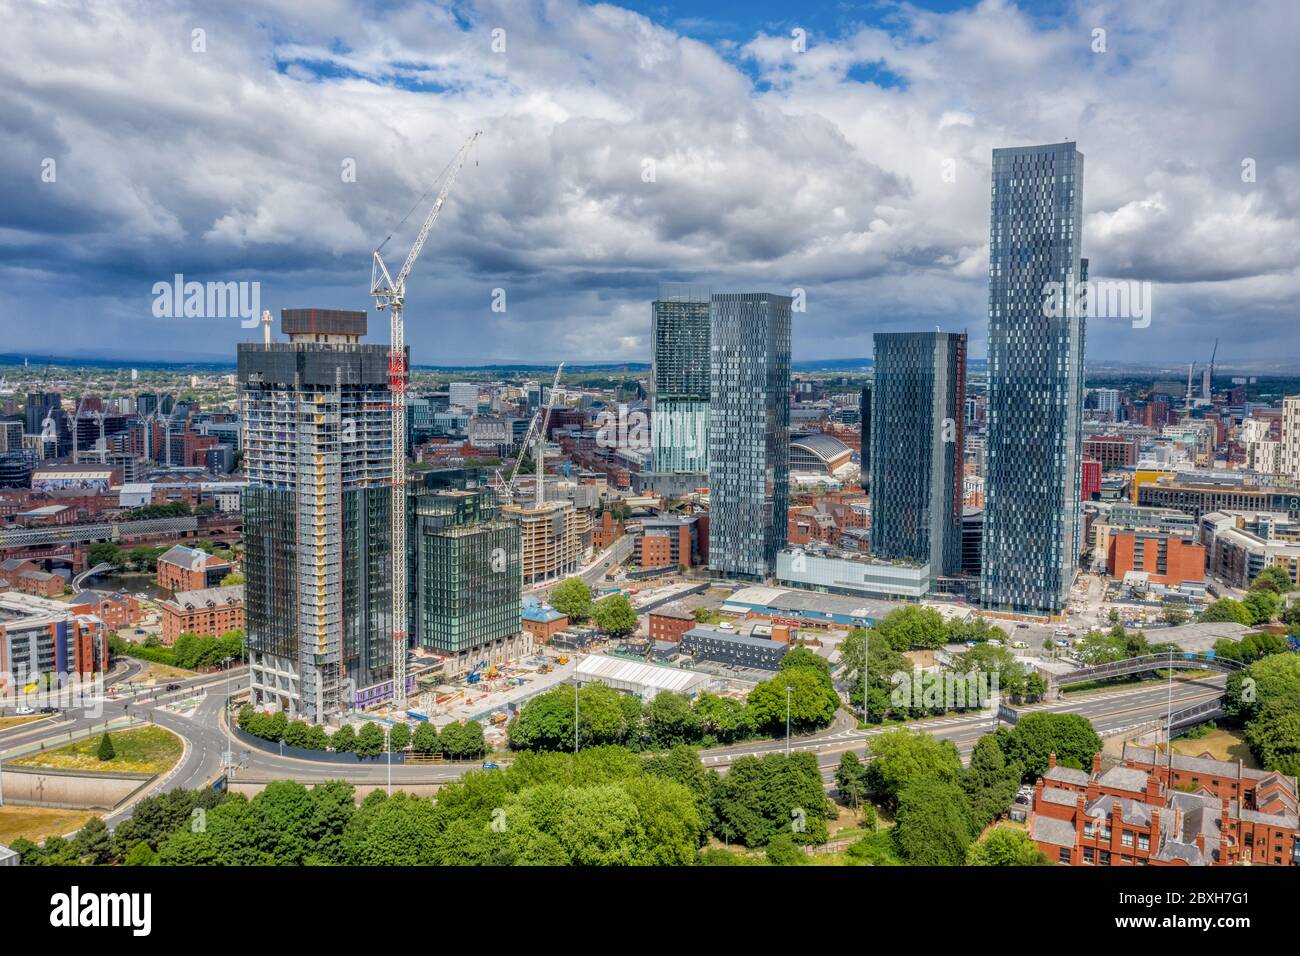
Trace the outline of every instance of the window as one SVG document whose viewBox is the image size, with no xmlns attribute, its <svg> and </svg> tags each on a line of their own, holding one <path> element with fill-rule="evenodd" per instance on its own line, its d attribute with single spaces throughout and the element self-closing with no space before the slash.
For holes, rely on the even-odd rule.
<svg viewBox="0 0 1300 956">
<path fill-rule="evenodd" d="M 1146 834 L 1138 834 L 1138 850 L 1146 851 L 1150 849 L 1150 837 Z"/>
<path fill-rule="evenodd" d="M 1103 866 L 1107 866 L 1111 865 L 1111 855 L 1109 851 L 1105 850 L 1101 850 L 1099 853 L 1099 864 Z"/>
<path fill-rule="evenodd" d="M 1130 848 L 1134 846 L 1134 832 L 1130 830 L 1124 830 L 1122 833 L 1122 845 Z"/>
<path fill-rule="evenodd" d="M 1063 847 L 1058 852 L 1058 856 L 1059 862 L 1068 865 L 1071 860 L 1071 849 Z"/>
</svg>

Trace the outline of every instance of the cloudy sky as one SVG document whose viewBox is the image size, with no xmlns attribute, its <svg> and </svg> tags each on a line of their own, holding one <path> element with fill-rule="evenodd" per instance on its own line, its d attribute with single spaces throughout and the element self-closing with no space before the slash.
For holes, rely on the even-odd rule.
<svg viewBox="0 0 1300 956">
<path fill-rule="evenodd" d="M 870 356 L 872 332 L 939 327 L 970 331 L 973 356 L 984 355 L 990 152 L 995 146 L 1076 140 L 1086 157 L 1084 249 L 1094 277 L 1152 283 L 1151 325 L 1096 319 L 1089 325 L 1088 358 L 1203 360 L 1220 337 L 1220 362 L 1300 356 L 1300 5 L 1290 0 L 1097 2 L 780 3 L 751 0 L 629 0 L 624 6 L 557 0 L 435 3 L 392 0 L 247 0 L 241 3 L 0 0 L 0 351 L 154 358 L 232 357 L 234 342 L 258 336 L 230 318 L 155 318 L 153 286 L 180 273 L 190 282 L 259 281 L 262 307 L 369 308 L 370 250 L 393 230 L 385 254 L 396 270 L 425 210 L 398 226 L 474 128 L 484 131 L 408 283 L 407 334 L 416 364 L 648 360 L 649 304 L 660 280 L 694 281 L 725 290 L 806 291 L 807 311 L 794 317 L 795 359 Z M 386 341 L 387 327 L 372 314 L 372 341 Z M 493 312 L 493 289 L 504 289 L 505 312 Z"/>
</svg>

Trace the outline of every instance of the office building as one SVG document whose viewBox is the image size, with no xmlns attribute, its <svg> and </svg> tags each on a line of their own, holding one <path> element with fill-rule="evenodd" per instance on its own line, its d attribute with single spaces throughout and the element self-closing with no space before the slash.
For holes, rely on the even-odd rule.
<svg viewBox="0 0 1300 956">
<path fill-rule="evenodd" d="M 708 483 L 710 496 L 710 567 L 721 574 L 762 579 L 773 573 L 777 553 L 786 543 L 789 475 L 789 405 L 791 346 L 791 298 L 767 293 L 713 294 L 710 304 L 710 389 Z"/>
<path fill-rule="evenodd" d="M 29 689 L 67 686 L 69 680 L 82 680 L 102 674 L 107 668 L 109 654 L 107 626 L 96 615 L 77 613 L 65 603 L 31 593 L 0 592 L 0 695 L 21 693 Z"/>
<path fill-rule="evenodd" d="M 1080 293 L 1087 278 L 1087 260 L 1080 258 L 1084 161 L 1073 142 L 1049 145 L 997 149 L 993 151 L 988 346 L 989 414 L 980 602 L 994 610 L 1037 614 L 1059 614 L 1064 608 L 1072 584 L 1080 543 L 1081 422 L 1085 323 Z"/>
<path fill-rule="evenodd" d="M 359 697 L 371 700 L 391 695 L 392 653 L 390 493 L 391 451 L 387 346 L 359 344 L 367 325 L 366 312 L 286 309 L 281 320 L 288 343 L 238 345 L 238 365 L 246 486 L 242 497 L 246 623 L 253 704 L 280 707 L 292 716 L 318 722 L 351 708 Z"/>
<path fill-rule="evenodd" d="M 460 408 L 471 414 L 477 413 L 479 394 L 479 389 L 476 383 L 454 382 L 449 385 L 449 406 Z"/>
<path fill-rule="evenodd" d="M 705 474 L 708 469 L 708 432 L 710 388 L 710 298 L 707 290 L 689 286 L 663 284 L 653 305 L 652 320 L 652 447 L 655 472 Z"/>
<path fill-rule="evenodd" d="M 929 565 L 933 576 L 957 574 L 961 568 L 962 466 L 964 435 L 963 401 L 965 388 L 966 342 L 965 334 L 927 332 L 875 334 L 871 433 L 872 507 L 871 552 L 877 558 Z"/>
<path fill-rule="evenodd" d="M 479 659 L 497 660 L 520 653 L 516 643 L 520 635 L 521 556 L 519 524 L 502 518 L 491 491 L 484 485 L 456 487 L 413 486 L 410 501 L 410 622 L 415 646 L 454 660 L 448 672 L 461 673 Z"/>
</svg>

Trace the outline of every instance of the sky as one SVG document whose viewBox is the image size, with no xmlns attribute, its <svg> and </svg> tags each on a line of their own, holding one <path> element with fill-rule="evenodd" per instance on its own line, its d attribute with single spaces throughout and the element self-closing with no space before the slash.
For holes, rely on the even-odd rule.
<svg viewBox="0 0 1300 956">
<path fill-rule="evenodd" d="M 1220 364 L 1300 357 L 1300 5 L 1291 0 L 1095 2 L 778 3 L 773 0 L 629 0 L 623 5 L 555 0 L 435 3 L 398 0 L 248 0 L 239 4 L 133 0 L 0 1 L 0 352 L 183 360 L 233 357 L 235 343 L 261 337 L 236 317 L 159 315 L 159 282 L 256 283 L 261 307 L 369 308 L 373 342 L 387 342 L 387 314 L 375 314 L 369 292 L 372 250 L 391 233 L 383 256 L 399 269 L 450 159 L 473 130 L 483 130 L 408 280 L 406 333 L 414 364 L 648 361 L 651 301 L 661 280 L 693 282 L 721 291 L 801 291 L 806 309 L 793 317 L 795 360 L 869 356 L 873 332 L 940 328 L 970 333 L 972 357 L 985 354 L 991 149 L 1074 139 L 1085 156 L 1083 251 L 1094 279 L 1150 284 L 1150 323 L 1096 317 L 1088 325 L 1089 361 L 1206 361 L 1217 338 Z"/>
</svg>

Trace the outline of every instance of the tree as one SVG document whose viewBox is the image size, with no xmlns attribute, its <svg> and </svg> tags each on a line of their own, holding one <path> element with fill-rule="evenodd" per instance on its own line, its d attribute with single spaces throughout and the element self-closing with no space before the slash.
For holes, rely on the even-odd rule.
<svg viewBox="0 0 1300 956">
<path fill-rule="evenodd" d="M 91 568 L 103 563 L 118 566 L 122 563 L 122 553 L 119 547 L 111 542 L 100 542 L 90 546 L 88 553 L 88 563 Z"/>
<path fill-rule="evenodd" d="M 109 733 L 105 731 L 102 737 L 97 750 L 97 759 L 102 762 L 112 761 L 116 755 Z"/>
<path fill-rule="evenodd" d="M 1249 613 L 1250 619 L 1247 623 L 1253 626 L 1269 622 L 1277 613 L 1280 602 L 1280 598 L 1277 592 L 1266 588 L 1250 591 L 1243 600 L 1242 604 Z"/>
<path fill-rule="evenodd" d="M 1023 774 L 1021 764 L 1007 761 L 994 735 L 980 737 L 972 753 L 969 766 L 960 773 L 960 784 L 969 802 L 973 822 L 977 830 L 982 829 L 1008 809 L 1015 797 Z"/>
<path fill-rule="evenodd" d="M 432 723 L 426 721 L 418 724 L 415 730 L 412 740 L 412 748 L 417 754 L 430 755 L 439 753 L 439 738 L 436 728 Z"/>
<path fill-rule="evenodd" d="M 444 727 L 440 736 L 440 744 L 443 754 L 452 759 L 462 759 L 480 757 L 487 751 L 480 722 L 472 720 L 464 723 L 451 723 Z"/>
<path fill-rule="evenodd" d="M 1051 861 L 1037 846 L 1026 832 L 1005 827 L 994 829 L 981 840 L 971 845 L 967 853 L 966 864 L 970 866 L 1038 866 L 1049 865 Z"/>
<path fill-rule="evenodd" d="M 947 638 L 948 628 L 940 614 L 931 608 L 910 604 L 892 611 L 874 625 L 876 633 L 898 651 L 904 651 L 913 648 L 931 648 L 941 646 Z"/>
<path fill-rule="evenodd" d="M 1300 708 L 1292 701 L 1277 697 L 1264 703 L 1257 717 L 1249 722 L 1246 727 L 1245 736 L 1252 752 L 1265 768 L 1293 776 L 1300 773 Z"/>
<path fill-rule="evenodd" d="M 1031 782 L 1047 772 L 1050 754 L 1055 753 L 1060 764 L 1081 769 L 1091 767 L 1093 755 L 1102 749 L 1102 741 L 1086 718 L 1076 714 L 1041 712 L 1024 715 L 1009 733 L 999 734 L 998 740 L 1008 761 L 1021 764 L 1023 768 L 1022 780 Z"/>
<path fill-rule="evenodd" d="M 221 580 L 220 585 L 224 587 L 229 586 L 244 585 L 245 579 L 243 575 L 233 571 L 225 575 Z"/>
<path fill-rule="evenodd" d="M 799 865 L 807 862 L 807 856 L 795 842 L 792 835 L 787 833 L 782 833 L 773 839 L 766 848 L 766 859 L 774 865 L 781 866 Z"/>
<path fill-rule="evenodd" d="M 390 749 L 395 752 L 400 751 L 404 751 L 411 744 L 411 729 L 404 723 L 399 722 L 393 725 L 389 732 L 389 739 Z"/>
<path fill-rule="evenodd" d="M 337 752 L 341 753 L 353 751 L 356 745 L 357 739 L 356 733 L 350 724 L 344 724 L 330 736 L 331 747 Z"/>
<path fill-rule="evenodd" d="M 835 784 L 842 800 L 850 806 L 856 808 L 861 805 L 866 796 L 867 788 L 866 769 L 856 754 L 847 750 L 842 756 L 835 772 Z"/>
<path fill-rule="evenodd" d="M 627 598 L 621 594 L 613 594 L 602 599 L 593 606 L 592 617 L 597 627 L 606 634 L 617 637 L 625 636 L 635 631 L 637 626 L 637 615 Z"/>
<path fill-rule="evenodd" d="M 815 755 L 805 752 L 786 755 L 771 752 L 761 757 L 745 756 L 736 760 L 727 774 L 717 778 L 714 785 L 715 836 L 753 847 L 765 846 L 780 833 L 789 832 L 798 843 L 822 843 L 827 839 L 826 808 L 827 803 Z"/>
<path fill-rule="evenodd" d="M 751 715 L 744 702 L 728 697 L 723 697 L 703 692 L 697 696 L 692 707 L 702 742 L 710 745 L 732 743 L 750 736 L 753 732 Z"/>
<path fill-rule="evenodd" d="M 964 793 L 954 782 L 930 776 L 923 776 L 906 784 L 899 793 L 893 838 L 899 853 L 909 864 L 927 866 L 955 866 L 963 863 L 973 834 L 972 822 Z"/>
<path fill-rule="evenodd" d="M 101 865 L 109 862 L 113 849 L 113 839 L 101 817 L 92 817 L 77 834 L 73 841 L 73 849 L 77 858 L 94 865 Z"/>
<path fill-rule="evenodd" d="M 814 731 L 830 724 L 840 703 L 838 695 L 821 673 L 813 668 L 795 668 L 780 673 L 772 679 L 758 684 L 748 693 L 747 704 L 755 726 L 774 732 L 784 731 L 787 720 L 787 688 L 790 688 L 788 713 L 791 733 L 804 733 Z"/>
<path fill-rule="evenodd" d="M 1266 589 L 1278 594 L 1287 593 L 1295 589 L 1295 583 L 1282 567 L 1270 566 L 1261 570 L 1250 584 L 1250 590 L 1254 591 Z"/>
<path fill-rule="evenodd" d="M 1268 702 L 1276 700 L 1286 701 L 1291 706 L 1300 708 L 1300 656 L 1292 654 L 1272 654 L 1252 663 L 1243 671 L 1238 671 L 1229 675 L 1226 689 L 1225 712 L 1228 716 L 1246 722 L 1253 720 Z"/>
<path fill-rule="evenodd" d="M 779 667 L 780 672 L 794 668 L 803 667 L 810 668 L 823 674 L 829 683 L 831 675 L 831 665 L 829 661 L 804 644 L 798 644 L 793 647 L 782 657 Z"/>
<path fill-rule="evenodd" d="M 574 746 L 574 695 L 571 689 L 566 687 L 559 687 L 528 700 L 508 725 L 508 739 L 511 749 L 545 751 L 572 750 Z"/>
<path fill-rule="evenodd" d="M 590 587 L 580 577 L 571 577 L 558 584 L 551 593 L 551 605 L 567 616 L 571 622 L 576 624 L 585 622 L 592 612 L 592 599 Z"/>
<path fill-rule="evenodd" d="M 961 770 L 961 761 L 955 746 L 951 741 L 942 741 L 922 731 L 899 729 L 880 734 L 871 740 L 868 749 L 872 758 L 866 768 L 866 782 L 872 793 L 889 807 L 897 807 L 901 790 L 908 784 L 923 777 L 932 777 L 944 782 L 956 782 Z"/>
<path fill-rule="evenodd" d="M 850 631 L 841 646 L 841 668 L 838 679 L 847 684 L 850 702 L 860 708 L 863 700 L 863 682 L 862 675 L 864 646 L 869 650 L 868 673 L 868 699 L 865 716 L 865 722 L 880 722 L 890 716 L 908 716 L 906 707 L 900 710 L 893 705 L 892 694 L 895 674 L 910 676 L 913 670 L 911 662 L 899 651 L 895 650 L 887 640 L 874 632 L 858 628 Z"/>
<path fill-rule="evenodd" d="M 1207 607 L 1200 617 L 1200 622 L 1233 622 L 1249 626 L 1253 623 L 1251 611 L 1241 602 L 1228 598 L 1224 598 L 1216 601 Z"/>
<path fill-rule="evenodd" d="M 1006 641 L 1008 636 L 1005 630 L 991 623 L 985 617 L 974 615 L 967 619 L 963 620 L 955 618 L 947 623 L 947 643 L 983 643 L 993 640 Z"/>
<path fill-rule="evenodd" d="M 1181 625 L 1187 622 L 1190 616 L 1188 612 L 1182 605 L 1167 601 L 1162 604 L 1161 617 L 1164 623 L 1173 626 Z"/>
<path fill-rule="evenodd" d="M 693 711 L 690 700 L 683 695 L 661 690 L 651 701 L 645 709 L 644 718 L 645 728 L 653 746 L 659 749 L 669 749 L 678 745 L 696 742 L 700 735 L 699 719 Z"/>
<path fill-rule="evenodd" d="M 356 736 L 354 751 L 359 758 L 369 758 L 377 756 L 384 752 L 385 737 L 384 732 L 376 723 L 366 722 Z"/>
<path fill-rule="evenodd" d="M 1027 677 L 1023 665 L 1018 662 L 1011 650 L 1003 646 L 997 646 L 984 642 L 979 644 L 954 658 L 952 669 L 960 674 L 997 674 L 999 688 L 1013 697 L 1020 698 L 1026 695 Z M 968 706 L 980 706 L 981 701 L 968 701 Z"/>
</svg>

